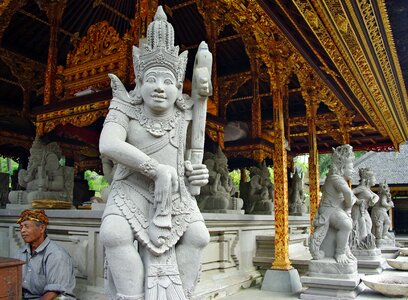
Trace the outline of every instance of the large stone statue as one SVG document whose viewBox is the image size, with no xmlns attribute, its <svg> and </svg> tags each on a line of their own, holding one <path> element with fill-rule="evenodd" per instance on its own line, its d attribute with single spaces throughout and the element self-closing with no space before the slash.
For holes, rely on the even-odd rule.
<svg viewBox="0 0 408 300">
<path fill-rule="evenodd" d="M 147 29 L 147 40 L 133 50 L 136 86 L 134 90 L 128 93 L 118 78 L 111 74 L 113 96 L 100 138 L 100 151 L 103 156 L 117 163 L 107 203 L 102 219 L 100 234 L 107 258 L 107 286 L 113 299 L 185 299 L 191 297 L 199 276 L 201 251 L 209 242 L 209 234 L 192 192 L 208 183 L 208 169 L 195 158 L 200 156 L 200 149 L 194 147 L 193 142 L 200 136 L 204 137 L 205 113 L 203 105 L 211 91 L 211 73 L 212 57 L 205 42 L 200 43 L 193 70 L 192 96 L 183 95 L 182 90 L 187 60 L 187 50 L 179 55 L 179 48 L 174 45 L 174 31 L 160 5 L 154 19 Z"/>
<path fill-rule="evenodd" d="M 21 169 L 18 174 L 18 184 L 26 190 L 11 191 L 9 194 L 9 201 L 13 204 L 32 204 L 32 202 L 37 200 L 44 201 L 57 201 L 72 203 L 73 189 L 74 171 L 72 167 L 61 166 L 59 162 L 62 156 L 61 149 L 57 143 L 53 142 L 46 145 L 41 141 L 39 137 L 36 137 L 30 150 L 30 155 L 27 169 Z"/>
<path fill-rule="evenodd" d="M 350 145 L 342 145 L 335 149 L 332 156 L 332 164 L 322 189 L 322 197 L 318 211 L 313 222 L 315 229 L 314 233 L 311 237 L 310 250 L 313 258 L 318 260 L 327 257 L 331 257 L 335 259 L 337 263 L 345 264 L 355 260 L 355 258 L 351 253 L 348 242 L 350 233 L 352 229 L 352 220 L 350 216 L 352 206 L 356 202 L 356 198 L 348 184 L 347 180 L 350 180 L 353 173 L 353 164 L 354 154 Z"/>
<path fill-rule="evenodd" d="M 289 193 L 289 214 L 292 215 L 301 215 L 306 213 L 307 211 L 307 207 L 305 201 L 305 196 L 303 188 L 303 175 L 300 175 L 298 169 L 295 169 L 295 172 L 294 172 L 290 182 Z"/>
<path fill-rule="evenodd" d="M 273 198 L 274 188 L 273 184 L 270 179 L 270 172 L 264 161 L 261 168 L 253 166 L 250 169 L 250 182 L 241 183 L 240 189 L 242 198 L 244 199 L 244 207 L 247 214 L 274 214 L 274 207 Z"/>
<path fill-rule="evenodd" d="M 333 149 L 332 164 L 322 189 L 322 196 L 318 210 L 313 221 L 314 232 L 310 239 L 310 251 L 313 258 L 309 263 L 308 275 L 302 277 L 302 283 L 304 287 L 308 287 L 301 296 L 302 299 L 354 299 L 362 289 L 359 286 L 361 280 L 358 271 L 358 264 L 357 260 L 351 252 L 349 245 L 349 238 L 352 228 L 351 210 L 356 200 L 352 190 L 347 182 L 352 179 L 353 172 L 353 163 L 354 155 L 351 145 L 343 145 Z"/>
<path fill-rule="evenodd" d="M 391 246 L 395 246 L 395 238 L 389 231 L 390 226 L 391 222 L 388 212 L 394 205 L 390 191 L 387 183 L 385 182 L 379 184 L 380 191 L 379 192 L 379 199 L 371 211 L 371 216 L 373 224 L 372 232 L 373 232 L 376 238 L 376 242 L 378 247 Z"/>
<path fill-rule="evenodd" d="M 238 189 L 234 183 L 229 173 L 228 167 L 227 158 L 219 147 L 215 155 L 209 152 L 205 153 L 206 158 L 204 162 L 209 171 L 209 184 L 202 188 L 200 195 L 197 198 L 201 212 L 202 211 L 220 213 L 242 213 L 243 200 L 237 196 Z"/>
</svg>

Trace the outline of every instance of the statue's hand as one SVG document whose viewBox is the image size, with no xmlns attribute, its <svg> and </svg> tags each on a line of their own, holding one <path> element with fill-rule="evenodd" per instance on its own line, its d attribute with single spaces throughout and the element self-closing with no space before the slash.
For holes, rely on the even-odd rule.
<svg viewBox="0 0 408 300">
<path fill-rule="evenodd" d="M 155 179 L 155 191 L 154 189 L 155 202 L 161 202 L 165 199 L 170 199 L 173 192 L 177 192 L 178 186 L 178 181 L 176 169 L 171 166 L 162 164 L 159 164 L 157 168 L 157 175 Z"/>
<path fill-rule="evenodd" d="M 209 172 L 205 164 L 193 164 L 189 161 L 185 161 L 185 172 L 188 182 L 193 186 L 201 186 L 199 187 L 206 185 L 208 182 L 209 176 Z"/>
</svg>

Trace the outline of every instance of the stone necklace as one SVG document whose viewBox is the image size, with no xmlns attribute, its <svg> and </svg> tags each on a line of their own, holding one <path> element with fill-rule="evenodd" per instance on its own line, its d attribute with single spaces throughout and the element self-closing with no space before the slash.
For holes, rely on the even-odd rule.
<svg viewBox="0 0 408 300">
<path fill-rule="evenodd" d="M 176 107 L 173 115 L 166 119 L 154 119 L 147 117 L 142 105 L 135 106 L 135 118 L 143 128 L 144 128 L 151 134 L 156 137 L 160 137 L 171 130 L 174 129 L 177 122 L 181 115 L 181 111 Z"/>
</svg>

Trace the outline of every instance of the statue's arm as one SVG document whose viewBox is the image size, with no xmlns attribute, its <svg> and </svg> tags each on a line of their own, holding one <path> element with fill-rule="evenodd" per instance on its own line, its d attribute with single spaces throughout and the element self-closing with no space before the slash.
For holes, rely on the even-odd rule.
<svg viewBox="0 0 408 300">
<path fill-rule="evenodd" d="M 343 194 L 344 200 L 344 207 L 347 208 L 351 208 L 357 200 L 357 198 L 345 180 L 342 180 L 337 182 L 338 190 Z"/>
</svg>

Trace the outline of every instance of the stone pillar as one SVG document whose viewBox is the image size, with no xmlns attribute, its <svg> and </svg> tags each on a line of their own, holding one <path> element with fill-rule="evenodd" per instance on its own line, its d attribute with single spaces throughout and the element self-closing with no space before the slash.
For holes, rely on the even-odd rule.
<svg viewBox="0 0 408 300">
<path fill-rule="evenodd" d="M 319 172 L 318 155 L 317 140 L 316 123 L 316 119 L 318 104 L 314 99 L 309 99 L 306 104 L 307 116 L 308 133 L 309 153 L 309 182 L 310 204 L 310 220 L 312 225 L 312 223 L 315 215 L 318 209 L 320 197 L 320 179 Z M 311 226 L 311 230 L 313 233 L 313 226 Z"/>
</svg>

